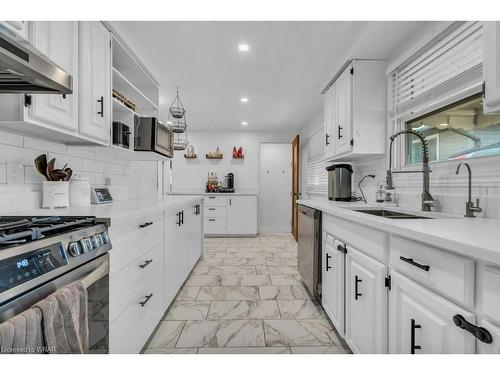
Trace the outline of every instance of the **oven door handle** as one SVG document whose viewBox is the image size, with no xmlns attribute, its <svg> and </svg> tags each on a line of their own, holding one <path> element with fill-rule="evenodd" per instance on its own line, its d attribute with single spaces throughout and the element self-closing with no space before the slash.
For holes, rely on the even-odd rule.
<svg viewBox="0 0 500 375">
<path fill-rule="evenodd" d="M 96 282 L 98 281 L 109 274 L 109 261 L 107 258 L 104 263 L 103 263 L 89 274 L 80 280 L 80 281 L 86 289 L 87 289 Z"/>
</svg>

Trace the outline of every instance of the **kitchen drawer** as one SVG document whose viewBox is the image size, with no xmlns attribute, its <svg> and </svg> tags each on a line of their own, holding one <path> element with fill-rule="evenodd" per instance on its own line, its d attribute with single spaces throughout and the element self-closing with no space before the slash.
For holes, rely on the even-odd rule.
<svg viewBox="0 0 500 375">
<path fill-rule="evenodd" d="M 110 226 L 110 237 L 113 249 L 110 256 L 110 274 L 112 275 L 125 267 L 136 258 L 152 249 L 157 245 L 163 242 L 163 212 L 154 215 L 140 216 L 128 222 L 115 226 Z"/>
<path fill-rule="evenodd" d="M 206 195 L 205 204 L 208 207 L 226 207 L 227 205 L 227 197 L 225 196 L 211 195 L 207 196 Z"/>
<path fill-rule="evenodd" d="M 205 217 L 204 220 L 204 230 L 205 234 L 226 234 L 226 218 L 217 218 Z"/>
<path fill-rule="evenodd" d="M 483 313 L 492 319 L 500 323 L 500 268 L 490 266 L 486 266 L 483 271 L 482 293 L 483 309 Z"/>
<path fill-rule="evenodd" d="M 157 277 L 163 272 L 163 244 L 159 244 L 154 249 L 134 260 L 126 267 L 110 277 L 110 306 L 109 310 L 110 316 L 110 322 L 113 322 L 117 317 L 130 303 L 134 298 L 137 295 L 143 290 Z"/>
<path fill-rule="evenodd" d="M 163 293 L 163 277 L 158 277 L 133 299 L 126 309 L 110 326 L 109 341 L 111 354 L 118 354 L 122 353 L 129 354 L 135 354 L 139 353 L 152 333 L 154 329 L 159 322 L 164 312 Z M 151 297 L 147 301 L 147 296 Z"/>
<path fill-rule="evenodd" d="M 362 252 L 380 261 L 384 262 L 386 258 L 385 253 L 387 235 L 384 233 L 353 222 L 341 219 L 324 213 L 322 222 L 323 230 L 328 232 L 336 238 L 344 242 Z"/>
<path fill-rule="evenodd" d="M 435 290 L 443 293 L 458 302 L 471 307 L 474 305 L 474 295 L 475 265 L 473 260 L 457 255 L 452 254 L 430 246 L 396 237 L 392 236 L 390 243 L 390 264 L 397 268 L 402 272 L 411 278 L 422 283 Z"/>
<path fill-rule="evenodd" d="M 204 207 L 204 216 L 207 217 L 214 217 L 225 218 L 227 213 L 226 212 L 226 207 L 214 207 L 208 206 L 210 207 Z"/>
</svg>

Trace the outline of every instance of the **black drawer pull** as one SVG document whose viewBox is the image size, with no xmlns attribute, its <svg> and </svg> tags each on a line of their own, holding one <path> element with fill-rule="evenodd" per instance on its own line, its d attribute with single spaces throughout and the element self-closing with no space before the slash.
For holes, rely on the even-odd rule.
<svg viewBox="0 0 500 375">
<path fill-rule="evenodd" d="M 213 222 L 217 221 L 214 219 L 208 219 L 208 221 Z"/>
<path fill-rule="evenodd" d="M 153 259 L 149 259 L 151 260 L 146 260 L 144 263 L 144 264 L 139 265 L 139 268 L 143 269 L 153 262 Z"/>
<path fill-rule="evenodd" d="M 151 294 L 150 294 L 146 296 L 145 295 L 145 300 L 139 303 L 142 306 L 140 307 L 144 307 L 149 301 L 152 298 L 153 294 L 152 292 Z"/>
<path fill-rule="evenodd" d="M 490 344 L 493 340 L 491 335 L 488 330 L 482 327 L 476 326 L 466 321 L 466 319 L 462 315 L 458 314 L 453 316 L 453 321 L 456 326 L 466 330 L 474 335 L 481 342 Z"/>
<path fill-rule="evenodd" d="M 330 135 L 326 133 L 325 136 L 325 143 L 327 147 L 330 143 L 329 139 L 330 137 Z"/>
<path fill-rule="evenodd" d="M 209 208 L 209 211 L 214 211 L 217 209 L 215 208 Z"/>
<path fill-rule="evenodd" d="M 341 133 L 341 130 L 344 128 L 339 125 L 338 126 L 338 138 L 339 140 L 343 137 Z"/>
<path fill-rule="evenodd" d="M 104 99 L 102 95 L 101 98 L 96 102 L 100 103 L 100 111 L 99 111 L 96 113 L 102 117 L 104 117 L 104 113 L 103 100 Z"/>
<path fill-rule="evenodd" d="M 358 284 L 362 282 L 362 280 L 357 276 L 355 276 L 355 300 L 358 300 L 358 297 L 362 296 L 362 294 L 358 292 Z"/>
<path fill-rule="evenodd" d="M 217 197 L 214 196 L 210 196 L 207 198 L 211 199 L 215 199 Z"/>
<path fill-rule="evenodd" d="M 402 256 L 400 256 L 400 258 L 401 260 L 414 266 L 424 270 L 427 271 L 429 271 L 430 267 L 429 265 L 423 265 L 418 263 L 413 260 L 413 258 L 406 258 Z"/>
<path fill-rule="evenodd" d="M 419 345 L 415 345 L 415 329 L 417 329 L 421 328 L 421 325 L 415 324 L 415 320 L 413 319 L 411 319 L 411 346 L 410 350 L 411 354 L 415 354 L 415 350 L 417 349 L 420 350 L 421 348 L 421 346 Z"/>
<path fill-rule="evenodd" d="M 141 228 L 145 228 L 153 224 L 153 222 L 147 222 L 138 226 Z"/>
<path fill-rule="evenodd" d="M 329 264 L 329 260 L 331 257 L 332 256 L 327 253 L 326 256 L 326 271 L 327 271 L 332 268 Z"/>
</svg>

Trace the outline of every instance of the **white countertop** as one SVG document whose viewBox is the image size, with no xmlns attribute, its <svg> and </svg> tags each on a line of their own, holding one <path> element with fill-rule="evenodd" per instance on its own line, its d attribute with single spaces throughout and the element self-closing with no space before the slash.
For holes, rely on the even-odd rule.
<svg viewBox="0 0 500 375">
<path fill-rule="evenodd" d="M 205 196 L 212 195 L 210 196 L 217 195 L 245 196 L 252 195 L 258 195 L 259 193 L 257 190 L 253 189 L 239 189 L 232 193 L 208 193 L 202 190 L 184 190 L 174 191 L 167 193 L 170 195 L 200 195 Z"/>
<path fill-rule="evenodd" d="M 353 208 L 363 208 L 375 207 L 376 204 L 365 204 L 361 202 L 336 202 L 325 199 L 314 199 L 312 200 L 298 200 L 299 204 L 320 210 L 325 213 L 353 222 L 371 227 L 384 232 L 422 242 L 466 256 L 494 263 L 500 264 L 500 220 L 494 219 L 472 218 L 460 217 L 438 213 L 429 213 L 433 220 L 425 219 L 390 219 L 353 211 Z M 404 210 L 396 207 L 385 207 L 389 210 L 412 213 L 425 217 L 427 213 Z"/>
<path fill-rule="evenodd" d="M 75 207 L 52 209 L 33 209 L 24 211 L 8 212 L 0 212 L 1 215 L 9 216 L 13 215 L 40 216 L 56 215 L 63 216 L 95 216 L 96 218 L 109 221 L 111 225 L 116 225 L 129 220 L 135 216 L 153 214 L 166 210 L 173 209 L 195 202 L 204 198 L 200 196 L 188 195 L 190 196 L 167 196 L 142 199 L 115 201 L 109 204 L 96 205 L 92 205 L 84 207 Z"/>
</svg>

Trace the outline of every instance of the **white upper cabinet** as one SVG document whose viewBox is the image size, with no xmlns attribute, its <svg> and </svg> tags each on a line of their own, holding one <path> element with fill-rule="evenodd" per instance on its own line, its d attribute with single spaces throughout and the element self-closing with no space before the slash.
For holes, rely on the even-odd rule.
<svg viewBox="0 0 500 375">
<path fill-rule="evenodd" d="M 322 306 L 341 337 L 344 337 L 344 282 L 345 256 L 344 252 L 339 250 L 339 244 L 343 249 L 343 244 L 333 238 L 330 234 L 323 232 L 323 241 L 322 262 Z"/>
<path fill-rule="evenodd" d="M 386 270 L 385 265 L 348 246 L 346 259 L 345 280 L 346 286 L 345 291 L 346 295 L 345 300 L 346 307 L 345 312 L 345 339 L 354 353 L 387 353 L 387 289 L 384 285 Z"/>
<path fill-rule="evenodd" d="M 27 112 L 26 120 L 32 122 L 49 124 L 53 126 L 76 132 L 78 129 L 78 23 L 65 21 L 38 22 L 33 22 L 30 32 L 30 39 L 35 47 L 47 56 L 64 70 L 73 76 L 73 93 L 65 96 L 58 94 L 46 94 L 32 95 L 32 103 L 27 108 Z"/>
<path fill-rule="evenodd" d="M 324 153 L 325 157 L 332 157 L 334 154 L 333 126 L 333 117 L 335 110 L 335 82 L 330 88 L 324 95 L 324 119 L 323 124 L 324 128 Z"/>
<path fill-rule="evenodd" d="M 80 108 L 79 115 L 79 132 L 88 137 L 96 140 L 100 143 L 107 145 L 110 141 L 111 103 L 111 33 L 99 22 L 79 22 L 79 78 L 80 82 L 79 103 Z"/>
<path fill-rule="evenodd" d="M 391 275 L 391 287 L 389 303 L 389 333 L 390 353 L 402 353 L 425 354 L 439 353 L 444 354 L 452 353 L 463 354 L 475 352 L 475 339 L 473 335 L 464 329 L 455 326 L 453 319 L 454 315 L 460 315 L 471 324 L 475 324 L 475 315 L 441 297 L 422 286 L 393 271 Z"/>
<path fill-rule="evenodd" d="M 358 160 L 376 155 L 381 155 L 385 153 L 386 135 L 386 100 L 387 94 L 386 89 L 387 85 L 385 75 L 386 62 L 377 60 L 352 60 L 344 65 L 340 72 L 334 77 L 333 81 L 324 93 L 324 116 L 325 146 L 324 151 L 326 160 Z"/>
<path fill-rule="evenodd" d="M 500 22 L 488 21 L 490 22 L 484 22 L 484 47 L 483 51 L 484 57 L 483 67 L 485 86 L 484 111 L 486 113 L 500 113 Z"/>
</svg>

